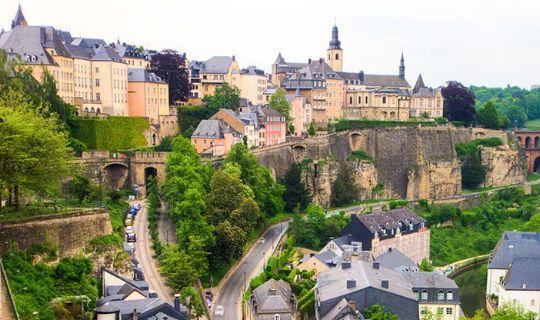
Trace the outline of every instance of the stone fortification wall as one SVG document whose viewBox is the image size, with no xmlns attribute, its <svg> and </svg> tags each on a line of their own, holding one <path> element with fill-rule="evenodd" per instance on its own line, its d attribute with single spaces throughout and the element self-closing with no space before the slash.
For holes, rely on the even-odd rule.
<svg viewBox="0 0 540 320">
<path fill-rule="evenodd" d="M 57 246 L 61 256 L 76 254 L 93 238 L 112 233 L 112 227 L 109 218 L 108 212 L 102 209 L 97 209 L 71 214 L 61 214 L 34 218 L 19 222 L 8 222 L 0 224 L 0 254 L 6 252 L 10 247 L 15 246 L 24 251 L 34 244 L 40 243 L 46 240 L 51 242 Z"/>
</svg>

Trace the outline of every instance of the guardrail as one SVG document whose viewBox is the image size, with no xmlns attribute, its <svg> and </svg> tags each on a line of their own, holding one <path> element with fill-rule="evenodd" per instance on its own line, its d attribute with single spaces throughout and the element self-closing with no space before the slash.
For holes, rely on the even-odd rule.
<svg viewBox="0 0 540 320">
<path fill-rule="evenodd" d="M 488 261 L 490 254 L 482 255 L 462 260 L 446 265 L 447 266 L 437 268 L 439 272 L 446 276 L 450 278 L 454 278 L 462 273 L 471 269 Z"/>
<path fill-rule="evenodd" d="M 7 275 L 3 266 L 2 260 L 0 257 L 0 275 L 1 279 L 5 284 L 5 291 L 6 291 L 9 302 L 12 315 L 14 320 L 20 320 L 20 319 L 14 300 L 13 295 L 10 288 L 8 280 Z M 0 314 L 1 317 L 3 315 L 1 314 Z"/>
</svg>

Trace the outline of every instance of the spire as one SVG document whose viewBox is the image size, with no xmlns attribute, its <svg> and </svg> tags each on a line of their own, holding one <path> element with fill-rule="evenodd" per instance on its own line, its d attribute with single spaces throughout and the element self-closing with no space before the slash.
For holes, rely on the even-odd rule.
<svg viewBox="0 0 540 320">
<path fill-rule="evenodd" d="M 18 26 L 27 26 L 27 22 L 22 11 L 21 5 L 19 3 L 18 8 L 15 17 L 12 21 L 11 25 L 12 29 Z"/>
<path fill-rule="evenodd" d="M 405 79 L 405 68 L 403 52 L 402 52 L 400 61 L 399 72 L 399 76 L 401 79 Z"/>
<path fill-rule="evenodd" d="M 329 44 L 329 49 L 341 49 L 341 42 L 339 41 L 338 30 L 337 26 L 335 24 L 332 30 L 332 38 Z"/>
<path fill-rule="evenodd" d="M 425 85 L 421 74 L 420 73 L 417 79 L 416 83 L 413 89 L 413 93 L 417 93 L 421 88 L 425 88 L 426 87 Z"/>
<path fill-rule="evenodd" d="M 285 61 L 281 54 L 282 53 L 278 53 L 278 55 L 274 63 L 276 65 L 285 64 Z"/>
</svg>

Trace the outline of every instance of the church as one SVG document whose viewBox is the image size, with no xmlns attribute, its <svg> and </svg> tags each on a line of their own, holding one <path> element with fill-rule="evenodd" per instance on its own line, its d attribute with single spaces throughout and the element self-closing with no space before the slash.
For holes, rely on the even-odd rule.
<svg viewBox="0 0 540 320">
<path fill-rule="evenodd" d="M 370 74 L 363 71 L 355 72 L 343 72 L 343 51 L 339 37 L 338 27 L 334 25 L 326 57 L 301 63 L 297 62 L 287 62 L 280 53 L 272 66 L 272 83 L 277 87 L 285 90 L 290 95 L 302 96 L 311 109 L 311 121 L 319 126 L 342 118 L 351 119 L 386 120 L 403 121 L 413 117 L 431 118 L 442 117 L 443 99 L 439 89 L 433 89 L 425 86 L 420 75 L 414 89 L 410 86 L 405 77 L 405 61 L 402 53 L 396 75 Z"/>
</svg>

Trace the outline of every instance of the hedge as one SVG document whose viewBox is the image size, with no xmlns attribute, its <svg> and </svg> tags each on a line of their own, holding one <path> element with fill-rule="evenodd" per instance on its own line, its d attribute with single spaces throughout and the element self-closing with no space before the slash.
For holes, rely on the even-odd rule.
<svg viewBox="0 0 540 320">
<path fill-rule="evenodd" d="M 348 119 L 341 119 L 336 122 L 334 127 L 336 131 L 343 131 L 351 129 L 371 128 L 376 127 L 386 127 L 409 126 L 415 126 L 419 125 L 426 126 L 435 126 L 439 125 L 436 122 L 432 121 L 411 120 L 403 121 L 372 120 L 362 119 L 358 120 Z"/>
<path fill-rule="evenodd" d="M 75 120 L 75 125 L 77 129 L 73 130 L 73 137 L 83 143 L 89 150 L 103 150 L 116 151 L 124 149 L 130 149 L 147 146 L 147 142 L 144 133 L 149 127 L 149 123 L 146 118 L 138 117 L 123 117 L 111 116 L 105 119 L 89 118 L 79 118 Z"/>
</svg>

